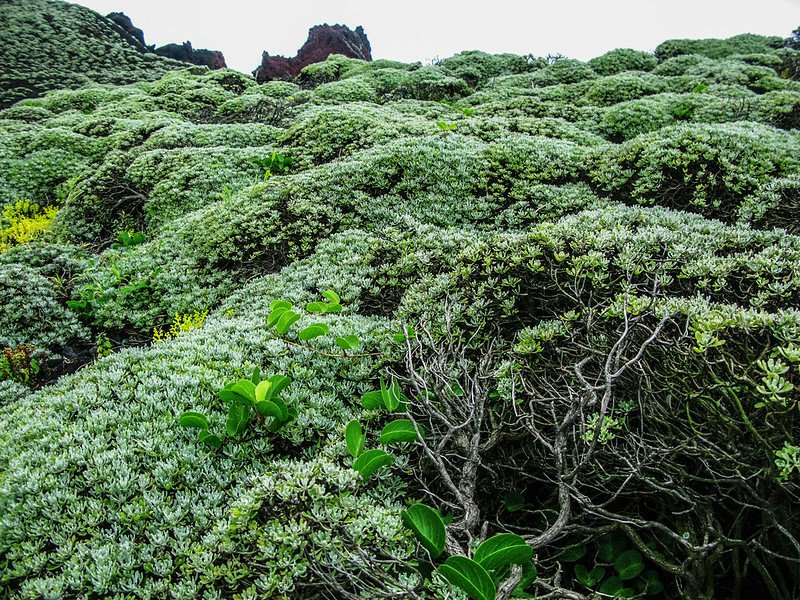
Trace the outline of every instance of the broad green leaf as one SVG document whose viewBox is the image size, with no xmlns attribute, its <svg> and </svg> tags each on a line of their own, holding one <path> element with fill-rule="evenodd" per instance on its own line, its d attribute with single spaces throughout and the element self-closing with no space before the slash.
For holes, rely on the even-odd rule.
<svg viewBox="0 0 800 600">
<path fill-rule="evenodd" d="M 210 433 L 205 430 L 198 431 L 198 440 L 203 443 L 215 449 L 219 449 L 222 445 L 222 438 L 215 434 Z"/>
<path fill-rule="evenodd" d="M 326 324 L 320 323 L 314 323 L 300 331 L 298 336 L 300 340 L 307 341 L 329 333 L 330 329 Z"/>
<path fill-rule="evenodd" d="M 233 391 L 229 388 L 225 388 L 218 392 L 218 396 L 224 401 L 231 402 L 242 403 L 246 404 L 252 401 L 247 398 Z"/>
<path fill-rule="evenodd" d="M 379 439 L 380 443 L 388 445 L 396 443 L 413 442 L 418 441 L 417 435 L 413 422 L 407 419 L 398 419 L 387 424 L 383 429 Z M 424 436 L 424 433 L 420 427 L 420 434 Z"/>
<path fill-rule="evenodd" d="M 645 589 L 644 591 L 645 595 L 655 595 L 660 593 L 665 589 L 660 579 L 658 573 L 654 570 L 647 570 L 641 575 L 645 585 Z"/>
<path fill-rule="evenodd" d="M 346 424 L 345 433 L 346 444 L 350 454 L 356 459 L 364 450 L 365 441 L 366 437 L 358 420 L 354 419 Z"/>
<path fill-rule="evenodd" d="M 561 552 L 558 558 L 565 562 L 575 562 L 581 559 L 585 555 L 587 551 L 587 547 L 584 545 L 568 548 Z"/>
<path fill-rule="evenodd" d="M 266 399 L 270 399 L 280 394 L 292 381 L 290 377 L 279 374 L 276 374 L 269 377 L 268 380 L 271 385 Z"/>
<path fill-rule="evenodd" d="M 240 396 L 252 405 L 255 400 L 255 391 L 256 387 L 250 380 L 242 379 L 233 384 L 228 390 Z"/>
<path fill-rule="evenodd" d="M 498 571 L 504 567 L 513 564 L 523 565 L 531 561 L 533 549 L 524 540 L 521 536 L 511 533 L 501 533 L 490 538 L 481 543 L 474 554 L 474 560 L 482 566 L 489 572 Z"/>
<path fill-rule="evenodd" d="M 614 532 L 603 536 L 597 541 L 598 555 L 603 563 L 611 563 L 626 549 L 628 541 L 620 533 Z"/>
<path fill-rule="evenodd" d="M 335 342 L 339 348 L 345 351 L 356 351 L 360 346 L 360 342 L 357 336 L 353 335 L 348 335 L 348 336 L 336 338 Z"/>
<path fill-rule="evenodd" d="M 290 302 L 282 300 L 275 300 L 270 303 L 270 311 L 274 311 L 279 308 L 291 309 L 292 305 Z"/>
<path fill-rule="evenodd" d="M 235 403 L 230 406 L 226 423 L 226 433 L 232 437 L 238 435 L 243 429 L 247 422 L 250 410 L 241 404 Z"/>
<path fill-rule="evenodd" d="M 329 289 L 322 293 L 322 296 L 328 300 L 332 304 L 340 304 L 340 298 L 335 291 Z"/>
<path fill-rule="evenodd" d="M 253 372 L 250 379 L 251 382 L 256 385 L 261 381 L 261 376 L 260 367 L 256 367 Z"/>
<path fill-rule="evenodd" d="M 343 309 L 341 304 L 336 303 L 326 304 L 326 312 L 329 313 L 341 313 Z"/>
<path fill-rule="evenodd" d="M 272 387 L 272 383 L 268 380 L 264 380 L 259 382 L 255 387 L 254 394 L 254 399 L 256 404 L 260 403 L 267 399 L 267 396 Z"/>
<path fill-rule="evenodd" d="M 286 310 L 280 317 L 277 322 L 276 330 L 279 335 L 283 335 L 287 333 L 293 324 L 300 319 L 300 314 L 290 310 Z"/>
<path fill-rule="evenodd" d="M 190 428 L 197 428 L 203 430 L 207 430 L 208 426 L 208 422 L 206 416 L 198 412 L 191 411 L 187 411 L 180 416 L 179 421 L 180 426 Z"/>
<path fill-rule="evenodd" d="M 642 554 L 635 550 L 629 550 L 620 554 L 614 561 L 614 567 L 618 574 L 621 580 L 625 580 L 632 579 L 639 575 L 644 569 L 644 564 Z"/>
<path fill-rule="evenodd" d="M 327 304 L 323 302 L 315 301 L 316 302 L 311 302 L 306 305 L 306 311 L 313 313 L 322 313 L 327 312 Z"/>
<path fill-rule="evenodd" d="M 270 416 L 279 421 L 283 421 L 287 420 L 289 415 L 287 405 L 278 397 L 276 397 L 271 400 L 264 400 L 256 404 L 256 409 L 260 415 L 265 417 Z"/>
<path fill-rule="evenodd" d="M 400 406 L 399 389 L 399 385 L 393 378 L 388 388 L 385 384 L 384 380 L 381 378 L 381 390 L 383 402 L 386 409 L 391 412 L 395 411 Z"/>
<path fill-rule="evenodd" d="M 288 415 L 287 419 L 283 420 L 274 419 L 269 425 L 268 430 L 274 433 L 278 432 L 282 428 L 286 425 L 296 420 L 298 415 L 297 410 L 292 406 L 288 406 L 287 411 L 288 411 Z"/>
<path fill-rule="evenodd" d="M 430 554 L 433 559 L 438 558 L 444 550 L 446 537 L 446 530 L 444 522 L 438 512 L 424 504 L 418 503 L 401 512 L 401 518 L 405 526 L 411 530 L 422 545 Z"/>
<path fill-rule="evenodd" d="M 605 575 L 605 569 L 601 567 L 595 567 L 590 571 L 582 564 L 579 563 L 575 565 L 575 576 L 585 587 L 593 588 L 602 580 Z"/>
<path fill-rule="evenodd" d="M 362 407 L 368 410 L 380 409 L 384 407 L 383 395 L 381 390 L 377 390 L 364 394 L 361 399 L 361 403 Z"/>
<path fill-rule="evenodd" d="M 283 306 L 278 306 L 272 310 L 269 314 L 267 318 L 267 322 L 269 326 L 274 326 L 278 321 L 283 314 L 290 311 L 290 308 Z"/>
<path fill-rule="evenodd" d="M 437 569 L 448 582 L 464 591 L 472 600 L 494 600 L 497 592 L 495 584 L 484 568 L 476 562 L 464 556 L 451 556 Z"/>
<path fill-rule="evenodd" d="M 615 598 L 632 598 L 636 593 L 630 588 L 626 588 L 624 582 L 619 577 L 613 576 L 603 582 L 598 591 L 602 594 L 606 594 Z"/>
<path fill-rule="evenodd" d="M 365 481 L 368 480 L 375 471 L 394 462 L 394 456 L 380 449 L 373 449 L 363 453 L 353 462 L 353 468 L 360 473 Z"/>
</svg>

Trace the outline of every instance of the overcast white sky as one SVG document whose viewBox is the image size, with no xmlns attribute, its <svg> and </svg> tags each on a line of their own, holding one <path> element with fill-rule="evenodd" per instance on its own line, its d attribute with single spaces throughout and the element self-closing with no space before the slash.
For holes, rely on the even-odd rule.
<svg viewBox="0 0 800 600">
<path fill-rule="evenodd" d="M 388 58 L 410 62 L 444 58 L 464 50 L 476 49 L 491 52 L 544 55 L 557 52 L 583 61 L 620 46 L 650 51 L 667 38 L 727 37 L 744 32 L 785 36 L 800 25 L 800 0 L 491 0 L 487 1 L 411 0 L 259 0 L 80 0 L 76 2 L 104 14 L 114 11 L 124 11 L 144 33 L 147 44 L 191 41 L 195 48 L 219 49 L 224 53 L 228 66 L 249 73 L 259 64 L 262 50 L 291 57 L 306 39 L 308 27 L 323 23 L 344 23 L 352 28 L 363 25 L 371 43 L 374 58 Z"/>
</svg>

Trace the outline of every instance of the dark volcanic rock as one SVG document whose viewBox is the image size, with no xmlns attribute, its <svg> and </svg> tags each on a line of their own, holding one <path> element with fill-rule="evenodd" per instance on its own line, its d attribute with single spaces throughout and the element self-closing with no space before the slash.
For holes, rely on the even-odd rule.
<svg viewBox="0 0 800 600">
<path fill-rule="evenodd" d="M 194 50 L 190 42 L 188 41 L 181 44 L 172 43 L 155 49 L 154 52 L 161 56 L 193 64 L 208 66 L 211 70 L 226 68 L 226 64 L 222 52 L 218 51 L 202 49 Z"/>
<path fill-rule="evenodd" d="M 142 30 L 134 26 L 130 18 L 122 12 L 113 12 L 105 16 L 110 20 L 118 25 L 132 38 L 142 46 L 145 47 L 145 43 L 144 34 Z"/>
<path fill-rule="evenodd" d="M 262 82 L 273 80 L 290 80 L 296 77 L 304 67 L 310 64 L 323 61 L 331 54 L 339 54 L 349 57 L 368 61 L 372 60 L 370 44 L 362 27 L 358 26 L 354 31 L 343 25 L 331 25 L 324 24 L 310 28 L 307 41 L 298 51 L 296 57 L 271 56 L 265 51 L 263 55 L 261 65 L 254 71 L 257 81 Z"/>
</svg>

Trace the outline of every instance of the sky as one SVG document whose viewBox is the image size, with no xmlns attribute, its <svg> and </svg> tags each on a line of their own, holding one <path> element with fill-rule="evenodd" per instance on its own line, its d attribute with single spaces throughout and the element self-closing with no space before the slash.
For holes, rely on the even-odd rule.
<svg viewBox="0 0 800 600">
<path fill-rule="evenodd" d="M 222 50 L 229 67 L 250 73 L 260 62 L 262 50 L 271 54 L 293 56 L 306 39 L 309 27 L 321 23 L 363 26 L 371 43 L 373 58 L 429 63 L 436 58 L 445 58 L 464 50 L 480 50 L 492 53 L 508 52 L 541 56 L 558 53 L 584 61 L 620 46 L 650 51 L 665 39 L 727 37 L 741 33 L 787 36 L 800 25 L 800 0 L 493 0 L 489 1 L 405 0 L 390 2 L 383 0 L 288 0 L 284 1 L 218 0 L 81 0 L 76 2 L 103 14 L 115 11 L 125 12 L 144 33 L 146 43 L 159 45 L 190 40 L 195 48 Z"/>
</svg>

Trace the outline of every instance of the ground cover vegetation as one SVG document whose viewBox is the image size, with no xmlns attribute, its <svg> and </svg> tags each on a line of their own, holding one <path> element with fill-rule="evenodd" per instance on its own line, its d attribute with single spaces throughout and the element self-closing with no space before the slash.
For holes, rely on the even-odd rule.
<svg viewBox="0 0 800 600">
<path fill-rule="evenodd" d="M 306 68 L 296 81 L 262 84 L 233 70 L 169 69 L 127 85 L 110 75 L 12 104 L 0 117 L 0 598 L 635 598 L 796 598 L 800 593 L 800 226 L 800 84 L 795 80 L 799 51 L 782 39 L 745 35 L 725 40 L 670 40 L 648 53 L 620 48 L 588 62 L 467 52 L 428 66 L 333 57 Z M 60 20 L 72 9 L 48 1 Z"/>
</svg>

